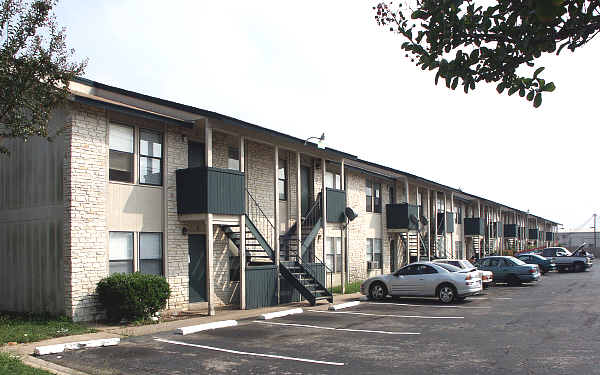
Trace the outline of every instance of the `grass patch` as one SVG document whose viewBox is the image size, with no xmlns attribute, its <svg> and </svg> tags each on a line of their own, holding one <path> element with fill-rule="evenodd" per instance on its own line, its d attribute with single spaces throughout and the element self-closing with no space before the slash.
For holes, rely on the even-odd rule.
<svg viewBox="0 0 600 375">
<path fill-rule="evenodd" d="M 49 372 L 44 370 L 34 368 L 23 364 L 19 358 L 9 354 L 0 352 L 0 374 L 23 375 L 53 375 Z"/>
<path fill-rule="evenodd" d="M 360 285 L 361 285 L 363 281 L 354 281 L 356 282 L 348 283 L 346 285 L 346 291 L 345 289 L 346 294 L 350 294 L 360 292 Z M 333 288 L 333 293 L 336 294 L 340 294 L 341 292 L 341 286 L 337 286 Z"/>
<path fill-rule="evenodd" d="M 9 342 L 26 343 L 33 342 L 58 337 L 97 332 L 96 331 L 81 324 L 75 323 L 67 317 L 52 317 L 44 315 L 20 314 L 0 313 L 0 346 Z"/>
</svg>

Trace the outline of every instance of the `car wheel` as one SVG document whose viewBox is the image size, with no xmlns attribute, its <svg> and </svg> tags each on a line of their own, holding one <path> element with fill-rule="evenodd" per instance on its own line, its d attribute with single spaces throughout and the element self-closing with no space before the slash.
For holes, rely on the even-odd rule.
<svg viewBox="0 0 600 375">
<path fill-rule="evenodd" d="M 370 286 L 369 291 L 369 298 L 373 300 L 380 300 L 384 299 L 387 295 L 387 289 L 385 285 L 383 283 L 379 282 L 375 282 Z"/>
<path fill-rule="evenodd" d="M 448 284 L 443 284 L 445 285 L 440 286 L 438 292 L 438 297 L 441 302 L 447 304 L 451 303 L 457 298 L 457 294 L 456 289 L 452 286 Z"/>
<path fill-rule="evenodd" d="M 515 275 L 509 275 L 509 277 L 507 279 L 508 285 L 515 286 L 520 285 L 521 283 L 520 279 Z"/>
</svg>

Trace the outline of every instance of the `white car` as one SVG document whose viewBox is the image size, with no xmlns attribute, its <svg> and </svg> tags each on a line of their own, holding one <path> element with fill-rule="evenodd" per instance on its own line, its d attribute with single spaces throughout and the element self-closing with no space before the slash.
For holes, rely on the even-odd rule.
<svg viewBox="0 0 600 375">
<path fill-rule="evenodd" d="M 463 270 L 457 267 L 444 263 L 422 262 L 417 262 L 408 265 L 391 274 L 381 275 L 367 279 L 361 285 L 361 293 L 373 300 L 381 300 L 388 296 L 413 296 L 436 297 L 443 303 L 451 303 L 456 300 L 461 300 L 468 296 L 478 294 L 482 291 L 482 284 L 479 271 L 473 270 Z"/>
<path fill-rule="evenodd" d="M 443 263 L 450 264 L 464 270 L 467 269 L 475 269 L 476 267 L 471 263 L 467 260 L 445 259 L 435 259 L 434 262 L 438 262 Z M 482 270 L 478 270 L 480 273 L 480 277 L 482 281 L 482 285 L 484 289 L 490 287 L 493 282 L 493 273 L 490 271 Z"/>
</svg>

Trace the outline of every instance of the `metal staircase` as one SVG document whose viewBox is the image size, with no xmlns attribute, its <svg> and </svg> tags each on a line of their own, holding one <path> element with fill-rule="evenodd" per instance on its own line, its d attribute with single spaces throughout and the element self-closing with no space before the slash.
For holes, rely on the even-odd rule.
<svg viewBox="0 0 600 375">
<path fill-rule="evenodd" d="M 310 251 L 315 238 L 321 226 L 321 194 L 317 199 L 302 222 L 302 246 L 298 252 L 297 236 L 289 232 L 280 237 L 280 261 L 278 266 L 281 276 L 287 280 L 311 305 L 315 305 L 316 301 L 323 299 L 333 302 L 333 295 L 325 286 L 325 276 L 327 272 L 327 266 Z M 247 190 L 247 212 L 245 216 L 246 234 L 245 232 L 246 247 L 245 251 L 248 266 L 271 264 L 275 263 L 274 243 L 275 235 L 275 227 L 249 192 Z M 240 225 L 222 225 L 221 227 L 229 239 L 240 249 L 241 245 Z"/>
</svg>

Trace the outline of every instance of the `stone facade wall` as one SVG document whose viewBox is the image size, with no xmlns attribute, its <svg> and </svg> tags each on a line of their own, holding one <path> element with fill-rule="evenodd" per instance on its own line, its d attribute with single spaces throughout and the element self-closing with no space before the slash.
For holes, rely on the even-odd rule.
<svg viewBox="0 0 600 375">
<path fill-rule="evenodd" d="M 75 321 L 96 320 L 102 313 L 98 307 L 95 289 L 98 281 L 108 274 L 108 261 L 107 246 L 108 236 L 106 215 L 108 167 L 107 119 L 104 110 L 100 110 L 74 105 L 67 119 L 65 127 L 66 149 L 64 172 L 64 263 L 65 313 Z"/>
<path fill-rule="evenodd" d="M 274 195 L 275 191 L 274 182 L 275 175 L 274 166 L 274 148 L 268 145 L 247 140 L 245 144 L 245 158 L 246 182 L 248 190 L 270 221 L 275 225 L 274 216 Z"/>
<path fill-rule="evenodd" d="M 166 227 L 167 249 L 166 257 L 167 279 L 171 288 L 171 295 L 168 301 L 167 309 L 182 309 L 187 308 L 189 299 L 188 240 L 188 236 L 181 234 L 185 224 L 180 222 L 177 213 L 176 178 L 176 169 L 184 169 L 188 167 L 188 159 L 187 142 L 185 142 L 179 129 L 178 132 L 171 130 L 168 131 L 166 136 L 167 148 L 167 161 L 165 170 L 167 175 L 167 223 Z"/>
</svg>

